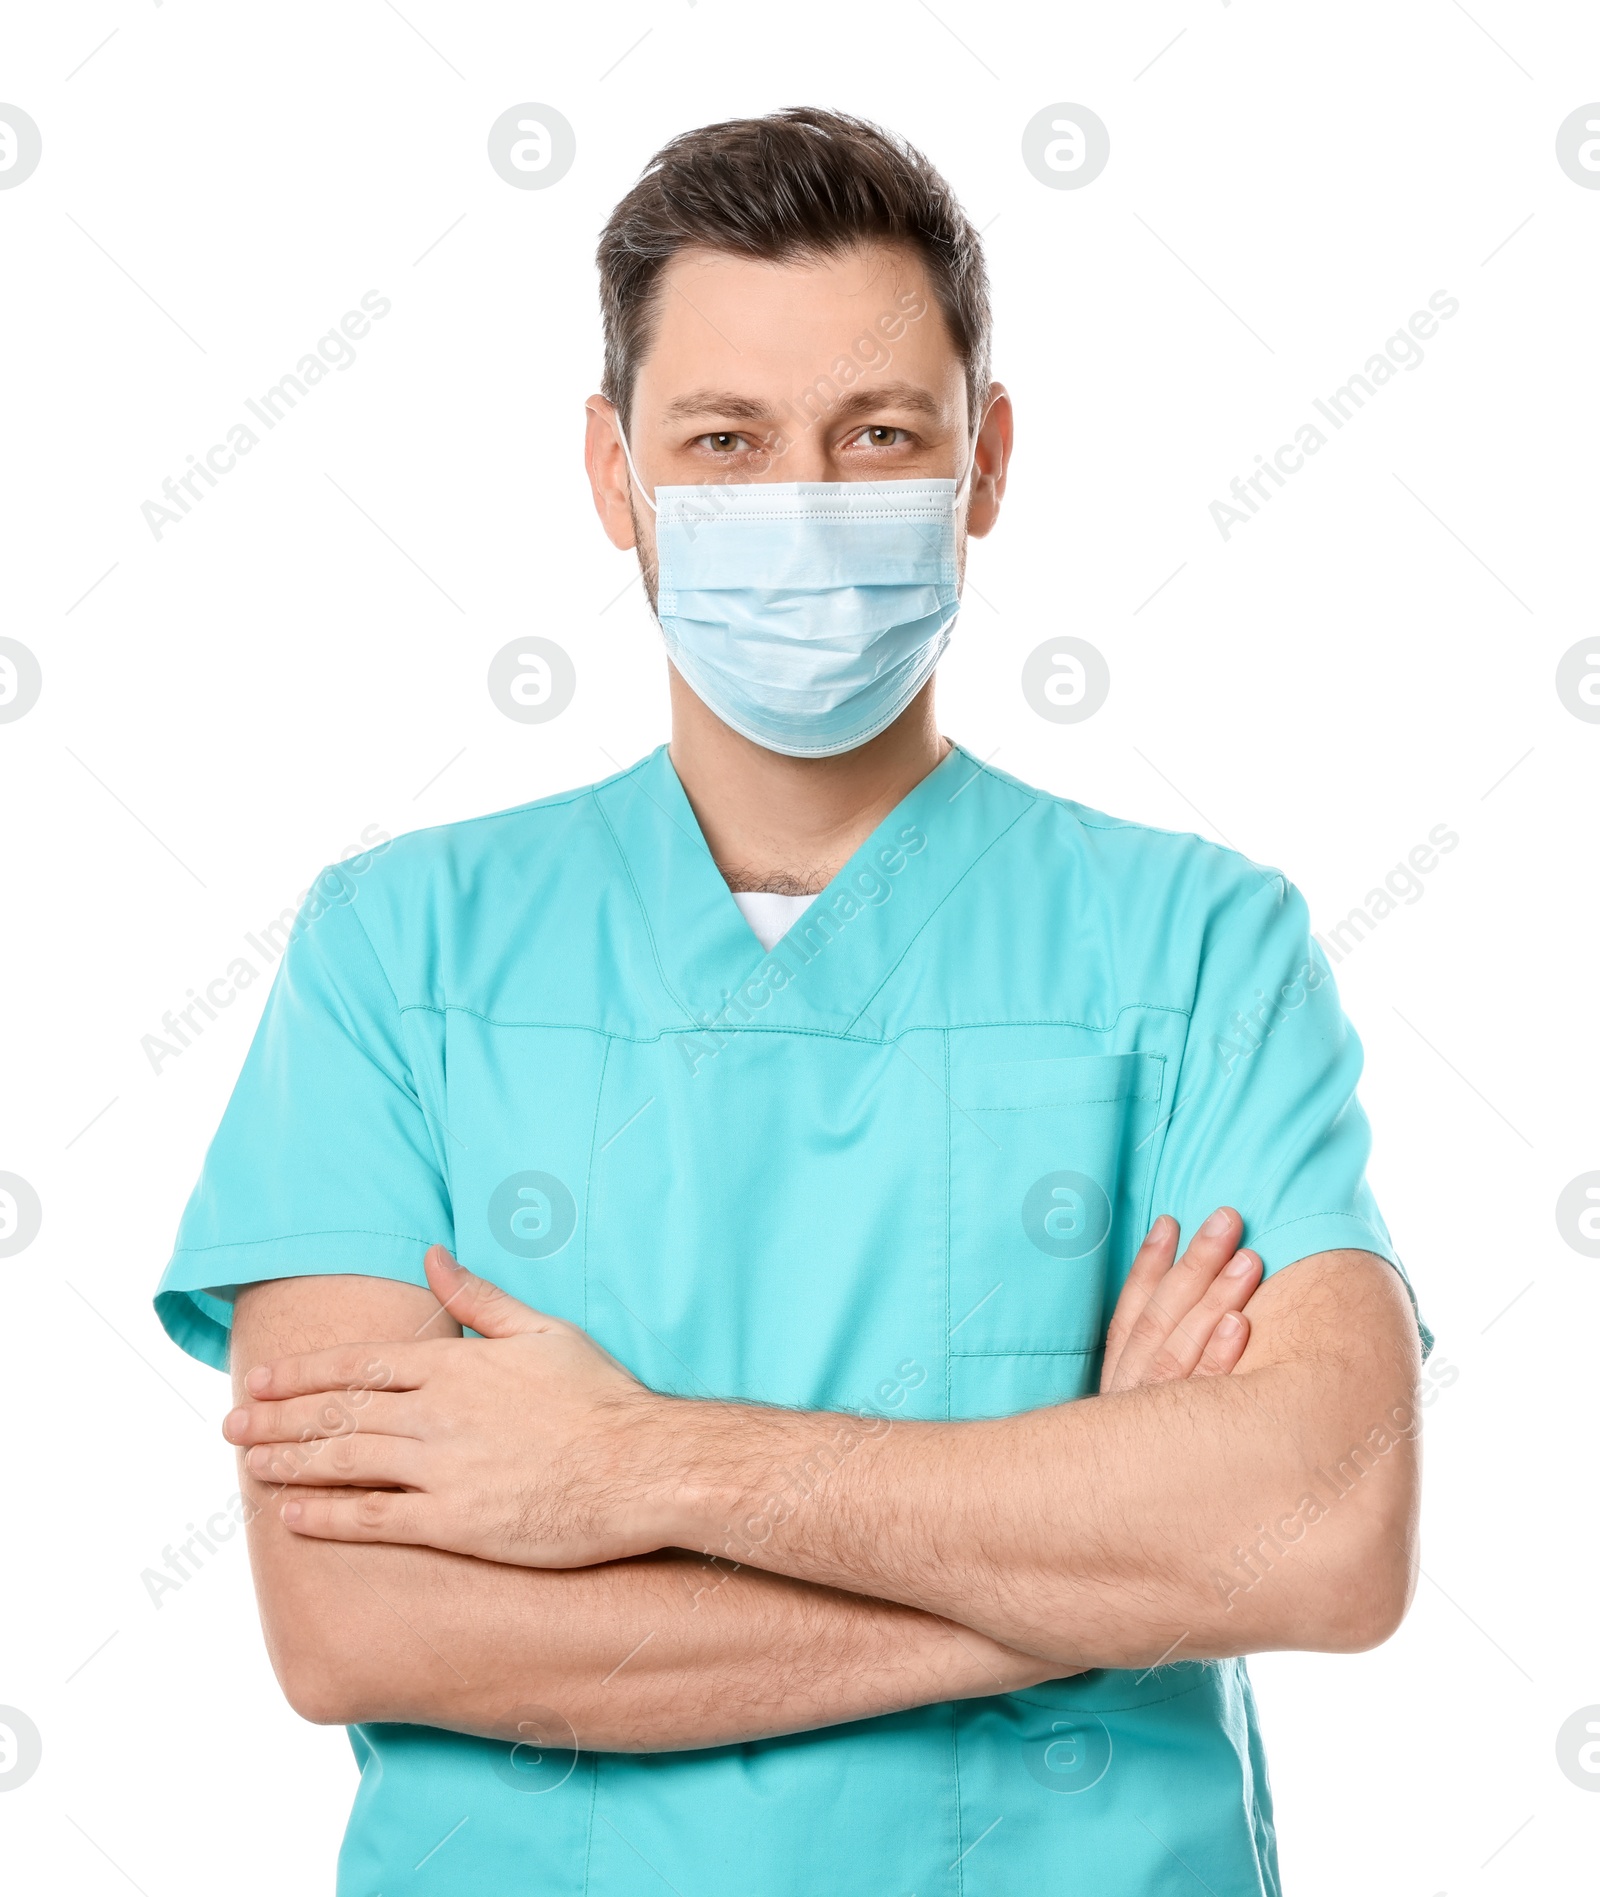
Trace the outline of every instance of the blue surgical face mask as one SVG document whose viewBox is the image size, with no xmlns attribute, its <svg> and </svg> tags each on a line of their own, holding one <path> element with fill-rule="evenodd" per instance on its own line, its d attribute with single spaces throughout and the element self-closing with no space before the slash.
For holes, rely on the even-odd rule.
<svg viewBox="0 0 1600 1897">
<path fill-rule="evenodd" d="M 973 463 L 958 485 L 953 479 L 658 487 L 653 498 L 644 489 L 622 437 L 634 483 L 656 514 L 657 615 L 672 663 L 701 700 L 726 724 L 762 747 L 791 756 L 829 756 L 855 748 L 885 730 L 927 681 L 945 649 L 959 608 L 957 517 Z"/>
</svg>

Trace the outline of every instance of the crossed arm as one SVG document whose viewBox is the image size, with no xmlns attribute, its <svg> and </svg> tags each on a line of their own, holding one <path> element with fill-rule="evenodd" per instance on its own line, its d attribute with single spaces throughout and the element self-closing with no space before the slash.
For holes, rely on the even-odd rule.
<svg viewBox="0 0 1600 1897">
<path fill-rule="evenodd" d="M 418 1288 L 360 1279 L 281 1280 L 240 1294 L 230 1439 L 244 1445 L 254 1564 L 270 1651 L 290 1699 L 305 1716 L 328 1721 L 403 1720 L 505 1738 L 550 1708 L 586 1748 L 651 1750 L 727 1743 L 1022 1686 L 1091 1666 L 1139 1666 L 1287 1646 L 1354 1650 L 1388 1636 L 1409 1600 L 1417 1484 L 1415 1328 L 1396 1273 L 1365 1252 L 1306 1259 L 1257 1289 L 1258 1261 L 1226 1275 L 1239 1233 L 1237 1218 L 1175 1259 L 1176 1227 L 1159 1221 L 1117 1306 L 1100 1397 L 990 1422 L 937 1423 L 832 1416 L 664 1397 L 644 1389 L 585 1336 L 429 1254 L 431 1297 Z M 1231 1336 L 1222 1320 L 1249 1300 Z"/>
<path fill-rule="evenodd" d="M 252 1564 L 269 1655 L 288 1700 L 303 1717 L 320 1723 L 413 1722 L 499 1739 L 547 1738 L 558 1747 L 568 1726 L 586 1749 L 649 1751 L 707 1746 L 794 1732 L 946 1699 L 995 1693 L 1060 1672 L 936 1616 L 677 1550 L 561 1571 L 518 1566 L 427 1546 L 311 1537 L 281 1520 L 288 1504 L 321 1505 L 331 1491 L 261 1478 L 242 1469 Z M 459 1334 L 430 1292 L 381 1279 L 278 1280 L 241 1293 L 235 1323 L 235 1393 L 251 1365 L 342 1340 Z M 297 1473 L 337 1479 L 352 1437 L 336 1436 L 307 1444 L 314 1457 Z M 327 1429 L 343 1429 L 361 1394 L 339 1387 L 320 1408 Z"/>
</svg>

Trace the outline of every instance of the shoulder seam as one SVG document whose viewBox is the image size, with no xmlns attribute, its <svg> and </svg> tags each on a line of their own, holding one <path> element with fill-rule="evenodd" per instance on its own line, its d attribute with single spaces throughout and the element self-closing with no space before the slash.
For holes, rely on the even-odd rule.
<svg viewBox="0 0 1600 1897">
<path fill-rule="evenodd" d="M 352 919 L 379 970 L 391 999 L 397 1020 L 404 1010 L 386 965 L 362 919 L 356 911 L 356 904 L 348 904 Z"/>
<path fill-rule="evenodd" d="M 656 753 L 651 751 L 633 765 L 602 779 L 496 811 L 485 812 L 404 832 L 390 840 L 390 846 L 445 830 L 454 831 L 524 815 L 535 810 L 564 808 L 595 796 L 601 789 L 620 782 L 642 770 Z"/>
<path fill-rule="evenodd" d="M 1115 817 L 1106 812 L 1096 812 L 1063 793 L 1048 790 L 994 769 L 984 760 L 977 758 L 963 744 L 956 747 L 980 771 L 997 782 L 1025 795 L 1034 803 L 1048 803 L 1069 813 L 1082 828 L 1104 833 L 1131 831 L 1150 836 L 1192 840 L 1219 854 L 1227 856 L 1254 870 L 1265 880 L 1275 878 L 1286 881 L 1284 873 L 1271 866 L 1261 864 L 1231 844 L 1218 842 L 1195 831 L 1172 830 L 1153 824 Z"/>
</svg>

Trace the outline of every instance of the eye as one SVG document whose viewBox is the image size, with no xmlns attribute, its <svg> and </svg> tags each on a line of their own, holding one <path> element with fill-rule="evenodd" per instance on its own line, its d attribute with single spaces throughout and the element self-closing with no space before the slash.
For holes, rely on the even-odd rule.
<svg viewBox="0 0 1600 1897">
<path fill-rule="evenodd" d="M 905 437 L 907 431 L 890 425 L 869 425 L 861 431 L 855 439 L 859 443 L 876 448 L 887 448 L 895 446 Z"/>
<path fill-rule="evenodd" d="M 734 432 L 718 431 L 699 438 L 707 443 L 714 454 L 730 454 L 736 452 L 746 444 L 742 436 Z"/>
</svg>

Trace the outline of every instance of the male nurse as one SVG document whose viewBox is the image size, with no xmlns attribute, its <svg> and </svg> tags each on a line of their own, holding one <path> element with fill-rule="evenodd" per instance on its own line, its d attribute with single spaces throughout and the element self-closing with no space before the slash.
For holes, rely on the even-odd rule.
<svg viewBox="0 0 1600 1897">
<path fill-rule="evenodd" d="M 1272 1804 L 1245 1655 L 1269 1649 L 1363 1650 L 1394 1632 L 1412 1592 L 1420 1326 L 1364 1172 L 1370 1132 L 1354 1093 L 1362 1058 L 1296 890 L 1277 872 L 1203 840 L 1119 820 L 996 772 L 939 733 L 933 673 L 957 622 L 967 541 L 997 522 L 1013 434 L 1010 399 L 989 374 L 989 303 L 979 238 L 928 161 L 872 124 L 815 109 L 691 131 L 654 158 L 601 237 L 604 390 L 588 404 L 587 472 L 604 532 L 636 555 L 670 660 L 672 742 L 608 781 L 395 841 L 305 908 L 156 1299 L 171 1336 L 233 1377 L 256 1585 L 272 1664 L 304 1717 L 348 1726 L 362 1776 L 338 1872 L 344 1896 L 986 1897 L 1279 1892 Z"/>
</svg>

